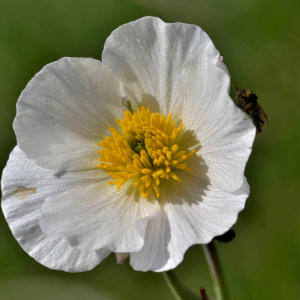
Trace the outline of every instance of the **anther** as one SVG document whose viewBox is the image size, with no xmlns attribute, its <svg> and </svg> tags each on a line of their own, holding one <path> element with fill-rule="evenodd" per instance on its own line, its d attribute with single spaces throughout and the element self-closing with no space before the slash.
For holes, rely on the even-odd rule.
<svg viewBox="0 0 300 300">
<path fill-rule="evenodd" d="M 97 167 L 108 171 L 113 180 L 108 183 L 111 185 L 117 185 L 117 191 L 121 188 L 128 179 L 133 179 L 133 187 L 138 187 L 142 197 L 146 198 L 154 188 L 156 196 L 160 196 L 159 187 L 164 180 L 172 179 L 180 182 L 179 177 L 171 169 L 176 168 L 179 172 L 186 171 L 194 171 L 187 167 L 185 163 L 179 163 L 191 157 L 195 152 L 195 150 L 188 152 L 182 150 L 178 152 L 179 148 L 176 141 L 182 130 L 183 124 L 176 128 L 174 119 L 172 121 L 172 112 L 166 118 L 164 114 L 154 113 L 151 114 L 149 109 L 143 107 L 135 112 L 125 111 L 123 120 L 115 120 L 121 129 L 121 133 L 114 128 L 109 127 L 112 136 L 107 136 L 104 141 L 97 144 L 104 149 L 97 152 L 101 155 Z"/>
</svg>

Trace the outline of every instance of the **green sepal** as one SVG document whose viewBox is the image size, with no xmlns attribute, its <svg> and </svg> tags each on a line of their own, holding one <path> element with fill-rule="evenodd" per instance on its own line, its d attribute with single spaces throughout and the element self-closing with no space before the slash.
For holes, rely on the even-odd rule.
<svg viewBox="0 0 300 300">
<path fill-rule="evenodd" d="M 132 107 L 131 102 L 123 97 L 122 100 L 122 106 L 126 109 L 130 111 L 132 114 L 133 112 L 133 111 Z"/>
</svg>

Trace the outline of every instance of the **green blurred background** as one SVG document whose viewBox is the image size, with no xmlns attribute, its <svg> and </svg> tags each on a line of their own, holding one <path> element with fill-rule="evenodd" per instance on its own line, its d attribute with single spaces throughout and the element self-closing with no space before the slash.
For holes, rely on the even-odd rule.
<svg viewBox="0 0 300 300">
<path fill-rule="evenodd" d="M 223 56 L 235 84 L 240 88 L 248 88 L 258 92 L 260 103 L 268 115 L 271 125 L 263 127 L 263 132 L 257 136 L 252 155 L 245 171 L 251 187 L 251 193 L 245 209 L 240 215 L 235 228 L 237 236 L 232 243 L 217 245 L 227 278 L 232 298 L 237 300 L 250 299 L 256 300 L 265 299 L 279 300 L 300 299 L 300 204 L 299 197 L 300 175 L 300 134 L 300 105 L 299 101 L 300 89 L 300 34 L 300 5 L 298 0 L 273 1 L 247 0 L 218 0 L 212 1 L 194 0 L 20 0 L 0 0 L 0 168 L 4 168 L 10 152 L 16 143 L 12 125 L 15 114 L 15 103 L 27 83 L 43 66 L 64 56 L 100 58 L 105 40 L 114 29 L 123 24 L 147 15 L 158 16 L 166 22 L 181 22 L 197 24 L 207 32 Z M 33 299 L 57 300 L 112 299 L 174 299 L 160 274 L 136 272 L 127 264 L 117 265 L 113 254 L 92 271 L 85 273 L 71 274 L 50 270 L 37 263 L 24 252 L 14 239 L 2 214 L 0 220 L 0 300 Z M 206 287 L 209 295 L 213 295 L 210 277 L 201 246 L 197 245 L 189 249 L 182 264 L 177 267 L 175 271 L 179 278 L 191 289 L 197 293 L 201 285 Z"/>
</svg>

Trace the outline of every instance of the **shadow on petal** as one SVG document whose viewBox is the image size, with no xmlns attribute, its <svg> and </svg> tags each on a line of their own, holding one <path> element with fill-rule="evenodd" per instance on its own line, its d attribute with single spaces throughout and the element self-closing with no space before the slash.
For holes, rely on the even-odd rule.
<svg viewBox="0 0 300 300">
<path fill-rule="evenodd" d="M 153 95 L 147 93 L 143 93 L 141 96 L 141 98 L 140 105 L 145 107 L 147 109 L 149 108 L 152 114 L 153 113 L 158 113 L 156 112 L 162 113 L 163 110 L 161 109 L 157 100 Z"/>
</svg>

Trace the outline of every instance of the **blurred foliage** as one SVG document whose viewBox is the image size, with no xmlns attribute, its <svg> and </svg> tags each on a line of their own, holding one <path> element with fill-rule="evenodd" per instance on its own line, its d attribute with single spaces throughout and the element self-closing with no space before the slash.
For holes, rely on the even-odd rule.
<svg viewBox="0 0 300 300">
<path fill-rule="evenodd" d="M 5 166 L 9 153 L 16 143 L 12 125 L 15 114 L 15 102 L 29 80 L 46 64 L 65 56 L 88 57 L 100 59 L 104 43 L 110 32 L 122 24 L 147 15 L 157 16 L 168 22 L 181 22 L 197 24 L 208 33 L 223 56 L 235 84 L 240 88 L 257 90 L 260 103 L 268 115 L 271 125 L 263 127 L 262 133 L 257 136 L 251 157 L 246 170 L 246 174 L 251 187 L 251 193 L 245 209 L 240 215 L 237 223 L 234 227 L 237 237 L 229 244 L 217 244 L 227 277 L 233 300 L 300 299 L 300 206 L 299 195 L 300 111 L 299 107 L 300 83 L 300 63 L 298 51 L 300 47 L 300 4 L 298 0 L 281 1 L 239 0 L 216 1 L 191 0 L 0 0 L 0 137 L 1 141 L 0 162 L 1 169 Z M 3 217 L 0 217 L 0 298 L 10 300 L 45 299 L 49 300 L 70 299 L 140 299 L 173 299 L 161 274 L 136 272 L 127 264 L 117 266 L 113 254 L 92 271 L 79 274 L 71 274 L 50 270 L 37 263 L 24 252 L 14 239 Z M 187 251 L 184 262 L 174 270 L 185 285 L 198 294 L 200 286 L 205 286 L 209 295 L 213 295 L 212 285 L 201 247 L 197 245 Z"/>
</svg>

